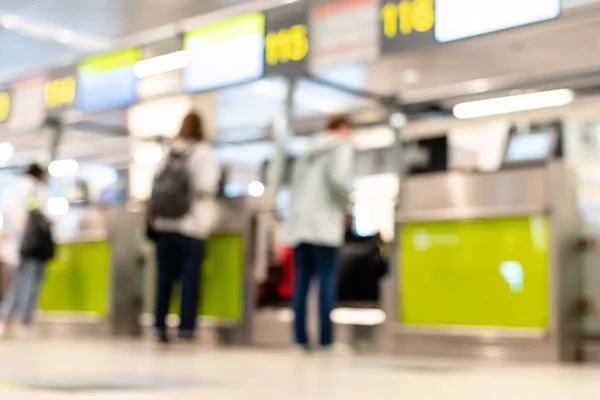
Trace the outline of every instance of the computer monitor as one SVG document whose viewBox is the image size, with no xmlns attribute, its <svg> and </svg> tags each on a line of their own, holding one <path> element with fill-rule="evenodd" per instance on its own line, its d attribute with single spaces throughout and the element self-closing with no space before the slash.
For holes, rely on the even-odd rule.
<svg viewBox="0 0 600 400">
<path fill-rule="evenodd" d="M 512 135 L 509 139 L 507 146 L 503 164 L 505 167 L 527 165 L 538 164 L 542 164 L 553 158 L 556 150 L 557 142 L 557 132 L 549 131 L 535 133 L 525 134 L 520 134 Z"/>
</svg>

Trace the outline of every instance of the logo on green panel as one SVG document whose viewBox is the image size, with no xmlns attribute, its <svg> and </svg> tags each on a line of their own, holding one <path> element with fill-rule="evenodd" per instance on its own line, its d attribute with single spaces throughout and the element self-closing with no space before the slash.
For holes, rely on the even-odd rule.
<svg viewBox="0 0 600 400">
<path fill-rule="evenodd" d="M 524 277 L 523 266 L 519 262 L 515 261 L 505 261 L 500 264 L 500 273 L 504 279 L 511 289 L 512 292 L 517 293 L 523 292 L 524 288 Z"/>
</svg>

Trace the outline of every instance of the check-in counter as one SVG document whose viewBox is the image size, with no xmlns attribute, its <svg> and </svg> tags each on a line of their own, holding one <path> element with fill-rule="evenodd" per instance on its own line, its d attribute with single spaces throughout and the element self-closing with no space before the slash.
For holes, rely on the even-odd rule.
<svg viewBox="0 0 600 400">
<path fill-rule="evenodd" d="M 205 256 L 200 283 L 200 297 L 198 311 L 199 316 L 200 332 L 206 342 L 218 344 L 243 344 L 248 342 L 248 329 L 252 311 L 253 286 L 250 284 L 253 258 L 251 229 L 253 221 L 253 199 L 241 198 L 239 199 L 224 199 L 220 201 L 220 211 L 221 217 L 214 232 L 206 241 Z M 147 253 L 144 294 L 144 317 L 142 321 L 146 328 L 152 330 L 156 280 L 156 266 L 153 245 Z M 168 324 L 174 329 L 178 323 L 178 314 L 180 306 L 180 292 L 178 287 L 173 294 Z"/>
<path fill-rule="evenodd" d="M 388 320 L 386 327 L 386 344 L 389 350 L 402 353 L 442 356 L 466 356 L 556 361 L 577 359 L 581 325 L 576 306 L 581 294 L 579 259 L 576 244 L 580 226 L 576 206 L 574 179 L 567 167 L 558 162 L 547 165 L 506 170 L 483 174 L 447 173 L 410 177 L 403 181 L 397 215 L 396 265 L 393 276 L 386 284 L 385 301 Z"/>
<path fill-rule="evenodd" d="M 97 318 L 107 317 L 110 307 L 111 244 L 107 238 L 103 240 L 86 240 L 66 242 L 59 244 L 57 255 L 48 265 L 46 269 L 43 287 L 40 296 L 40 311 L 48 313 L 68 313 L 86 315 Z"/>
<path fill-rule="evenodd" d="M 89 209 L 82 210 L 63 225 L 62 231 L 70 231 L 69 235 L 63 234 L 56 257 L 49 263 L 40 297 L 39 320 L 47 330 L 88 334 L 138 335 L 142 333 L 143 324 L 151 328 L 154 304 L 156 271 L 153 248 L 144 238 L 145 229 L 143 213 L 120 207 L 98 211 L 103 216 L 85 229 L 80 229 L 83 224 L 71 220 L 83 221 L 83 215 L 91 213 Z M 201 293 L 199 312 L 202 327 L 214 336 L 217 342 L 230 342 L 243 343 L 250 312 L 247 305 L 254 304 L 246 298 L 252 295 L 248 277 L 252 255 L 248 247 L 252 217 L 250 199 L 221 201 L 221 219 L 216 230 L 206 241 L 206 253 L 200 281 Z M 173 296 L 170 320 L 176 325 L 179 306 L 179 290 Z"/>
<path fill-rule="evenodd" d="M 47 265 L 39 299 L 39 308 L 38 319 L 44 328 L 61 333 L 108 333 L 110 326 L 109 324 L 113 300 L 111 287 L 113 258 L 113 239 L 110 233 L 110 221 L 108 217 L 110 210 L 93 207 L 76 207 L 57 221 L 55 229 L 58 243 L 57 255 Z"/>
</svg>

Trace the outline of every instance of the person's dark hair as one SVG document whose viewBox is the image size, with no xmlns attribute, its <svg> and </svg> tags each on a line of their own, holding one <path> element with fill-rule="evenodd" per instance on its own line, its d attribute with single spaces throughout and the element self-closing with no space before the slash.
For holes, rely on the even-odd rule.
<svg viewBox="0 0 600 400">
<path fill-rule="evenodd" d="M 27 168 L 26 173 L 26 175 L 32 176 L 34 178 L 38 180 L 42 180 L 46 177 L 47 173 L 47 172 L 43 167 L 38 164 L 32 164 Z"/>
<path fill-rule="evenodd" d="M 348 116 L 343 114 L 339 114 L 341 115 L 336 115 L 331 117 L 328 121 L 327 126 L 327 130 L 332 131 L 336 131 L 344 127 L 349 127 L 353 126 Z"/>
<path fill-rule="evenodd" d="M 206 134 L 204 128 L 202 119 L 198 113 L 192 111 L 185 117 L 182 123 L 179 133 L 177 137 L 183 139 L 198 141 L 202 141 L 206 140 Z"/>
</svg>

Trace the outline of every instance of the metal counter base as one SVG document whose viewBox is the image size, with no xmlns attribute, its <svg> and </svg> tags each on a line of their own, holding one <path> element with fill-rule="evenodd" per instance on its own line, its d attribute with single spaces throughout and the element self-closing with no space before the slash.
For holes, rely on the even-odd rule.
<svg viewBox="0 0 600 400">
<path fill-rule="evenodd" d="M 431 332 L 427 333 L 405 330 L 395 332 L 390 347 L 391 352 L 399 355 L 442 358 L 452 358 L 502 361 L 539 362 L 558 362 L 560 358 L 552 346 L 552 341 L 545 337 L 514 337 L 489 334 L 473 335 L 445 334 L 441 332 Z"/>
<path fill-rule="evenodd" d="M 256 312 L 253 318 L 253 325 L 251 345 L 255 346 L 280 348 L 289 347 L 293 344 L 292 312 L 288 309 L 267 309 Z M 360 351 L 375 351 L 379 349 L 378 341 L 381 329 L 383 325 L 366 325 L 334 324 L 336 344 L 348 346 Z M 316 314 L 309 317 L 309 334 L 313 342 L 318 339 L 318 333 L 316 321 Z"/>
<path fill-rule="evenodd" d="M 58 313 L 40 312 L 37 318 L 35 327 L 39 329 L 40 333 L 45 336 L 76 337 L 109 337 L 111 330 L 108 320 L 100 318 L 94 315 L 87 315 L 64 313 Z"/>
<path fill-rule="evenodd" d="M 559 162 L 541 166 L 505 170 L 484 174 L 447 173 L 409 177 L 404 181 L 398 207 L 393 273 L 384 284 L 384 310 L 388 316 L 393 316 L 386 325 L 385 348 L 392 352 L 411 355 L 546 362 L 572 362 L 582 358 L 578 349 L 582 323 L 576 307 L 581 298 L 580 259 L 575 245 L 579 234 L 579 218 L 574 176 L 569 167 Z M 512 265 L 517 274 L 507 273 Z"/>
</svg>

